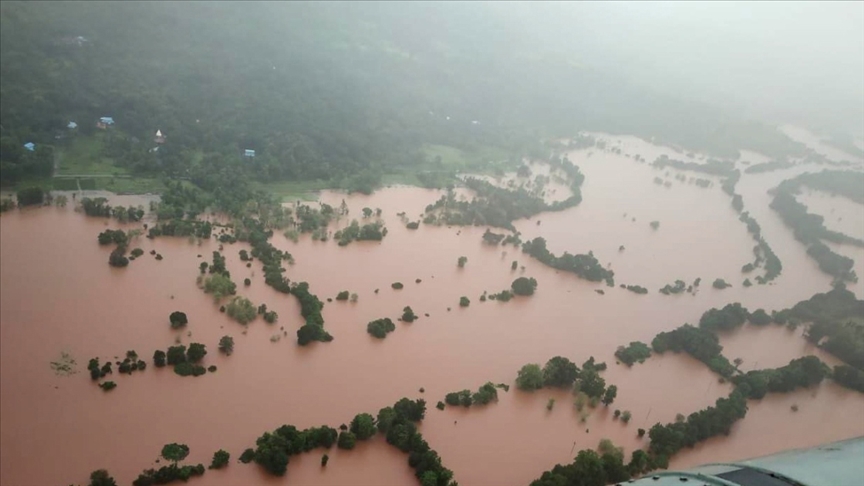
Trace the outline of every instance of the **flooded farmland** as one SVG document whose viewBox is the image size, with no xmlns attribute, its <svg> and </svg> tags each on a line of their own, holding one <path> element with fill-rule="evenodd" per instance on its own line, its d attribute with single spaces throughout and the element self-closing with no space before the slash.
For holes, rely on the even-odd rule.
<svg viewBox="0 0 864 486">
<path fill-rule="evenodd" d="M 481 239 L 486 227 L 430 226 L 409 231 L 397 212 L 416 220 L 444 191 L 398 186 L 363 195 L 324 191 L 319 200 L 338 207 L 344 199 L 351 213 L 333 226 L 342 227 L 365 207 L 379 208 L 389 233 L 382 242 L 356 242 L 344 247 L 302 236 L 297 244 L 277 232 L 270 243 L 294 256 L 286 275 L 293 281 L 306 281 L 322 301 L 345 289 L 358 295 L 357 302 L 327 302 L 322 313 L 333 341 L 298 348 L 293 337 L 302 323 L 298 301 L 265 285 L 258 261 L 248 268 L 237 254 L 247 243 L 225 244 L 223 253 L 234 281 L 250 278 L 250 287 L 238 286 L 238 293 L 279 313 L 275 325 L 257 319 L 245 327 L 227 317 L 196 284 L 199 262 L 208 261 L 220 243 L 165 237 L 133 241 L 145 253 L 122 270 L 105 265 L 110 250 L 97 244 L 98 233 L 118 223 L 62 208 L 48 207 L 9 212 L 0 217 L 0 415 L 0 482 L 5 485 L 82 482 L 93 469 L 106 468 L 124 485 L 154 463 L 163 444 L 180 441 L 190 446 L 189 463 L 206 463 L 220 447 L 236 457 L 262 433 L 287 423 L 300 428 L 347 423 L 358 412 L 374 413 L 401 397 L 425 398 L 429 406 L 420 430 L 461 485 L 527 484 L 540 473 L 607 438 L 629 451 L 648 445 L 635 431 L 709 406 L 733 388 L 686 354 L 655 356 L 631 368 L 616 364 L 615 348 L 633 341 L 649 342 L 657 333 L 698 321 L 704 310 L 737 301 L 751 309 L 779 310 L 830 289 L 831 277 L 823 274 L 772 209 L 767 191 L 808 167 L 743 176 L 736 189 L 784 267 L 772 284 L 743 287 L 741 266 L 752 260 L 753 241 L 715 176 L 708 188 L 689 182 L 692 173 L 651 167 L 650 162 L 668 150 L 631 137 L 615 139 L 623 154 L 581 149 L 567 154 L 585 175 L 581 205 L 515 222 L 525 241 L 542 235 L 553 254 L 590 252 L 615 273 L 616 282 L 645 286 L 650 292 L 639 295 L 548 267 L 512 246 L 488 246 Z M 827 382 L 818 387 L 750 401 L 750 412 L 727 437 L 713 438 L 673 458 L 672 467 L 735 459 L 863 435 L 864 423 L 848 419 L 864 412 L 864 396 Z M 415 480 L 404 455 L 379 436 L 351 451 L 332 449 L 329 467 L 320 468 L 317 452 L 292 457 L 286 478 L 267 477 L 256 465 L 237 464 L 206 474 L 205 484 L 403 485 Z M 500 402 L 483 407 L 435 409 L 433 405 L 451 391 L 476 388 L 487 381 L 511 384 L 522 364 L 543 362 L 558 354 L 580 364 L 591 356 L 610 365 L 602 376 L 620 389 L 614 407 L 597 406 L 583 421 L 569 391 L 499 392 Z M 116 378 L 118 389 L 105 394 L 89 379 L 85 363 L 92 357 L 112 360 L 134 349 L 145 360 L 176 342 L 207 344 L 206 366 L 216 365 L 219 371 L 196 378 L 179 376 L 163 367 Z M 720 339 L 728 359 L 743 358 L 742 370 L 781 366 L 796 357 L 814 353 L 832 366 L 838 361 L 805 341 L 798 330 L 746 327 Z M 536 278 L 539 288 L 531 298 L 481 302 L 480 295 L 506 289 L 517 275 Z M 813 197 L 801 200 L 819 214 L 843 214 L 844 231 L 861 238 L 853 222 L 862 209 Z M 395 320 L 408 305 L 421 317 L 413 323 L 396 322 L 396 330 L 383 342 L 368 336 L 365 323 L 384 316 Z M 662 295 L 656 290 L 679 279 L 689 283 L 700 277 L 704 283 L 694 294 Z M 65 352 L 75 358 L 77 374 L 59 376 L 48 366 Z M 177 332 L 168 326 L 168 315 L 177 309 L 188 314 L 189 326 Z M 226 357 L 215 350 L 221 335 L 233 336 L 236 352 Z M 633 412 L 629 425 L 613 419 L 612 408 Z M 849 250 L 860 276 L 864 257 L 859 249 Z M 723 277 L 733 287 L 717 291 L 709 283 Z M 470 307 L 459 307 L 460 296 L 470 297 Z M 864 297 L 860 282 L 848 288 Z M 549 397 L 557 401 L 552 411 L 545 408 Z"/>
</svg>

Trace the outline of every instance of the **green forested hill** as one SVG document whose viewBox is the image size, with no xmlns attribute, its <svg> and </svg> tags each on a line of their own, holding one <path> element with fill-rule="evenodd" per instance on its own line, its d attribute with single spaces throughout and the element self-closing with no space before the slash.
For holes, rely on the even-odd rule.
<svg viewBox="0 0 864 486">
<path fill-rule="evenodd" d="M 71 119 L 79 123 L 77 137 L 89 137 L 99 116 L 112 116 L 116 123 L 101 145 L 114 163 L 134 174 L 205 177 L 217 167 L 261 181 L 326 179 L 352 181 L 359 187 L 372 185 L 383 172 L 443 169 L 422 150 L 430 145 L 454 147 L 468 154 L 495 150 L 517 156 L 531 151 L 543 136 L 569 135 L 582 128 L 631 133 L 728 156 L 744 147 L 778 156 L 803 150 L 769 127 L 730 119 L 711 108 L 685 103 L 636 89 L 566 58 L 550 55 L 530 40 L 530 26 L 513 26 L 484 4 L 145 2 L 3 2 L 0 8 L 0 158 L 3 183 L 47 171 L 47 155 L 20 150 L 25 141 L 61 147 L 69 140 L 54 141 Z M 168 137 L 158 153 L 149 152 L 157 128 Z M 239 156 L 246 148 L 257 150 L 254 162 Z"/>
</svg>

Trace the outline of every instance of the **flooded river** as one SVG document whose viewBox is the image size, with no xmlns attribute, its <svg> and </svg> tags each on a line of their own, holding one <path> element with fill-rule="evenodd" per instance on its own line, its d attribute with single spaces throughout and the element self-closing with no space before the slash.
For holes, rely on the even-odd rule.
<svg viewBox="0 0 864 486">
<path fill-rule="evenodd" d="M 516 222 L 523 239 L 544 236 L 551 252 L 593 253 L 614 270 L 616 283 L 639 284 L 651 290 L 646 296 L 589 282 L 542 265 L 516 249 L 483 245 L 481 227 L 428 227 L 408 231 L 396 213 L 404 211 L 414 221 L 441 191 L 395 186 L 369 196 L 324 192 L 319 199 L 337 206 L 344 199 L 352 212 L 337 225 L 359 218 L 363 207 L 381 208 L 389 232 L 383 242 L 356 242 L 344 247 L 303 237 L 296 244 L 277 233 L 271 243 L 292 253 L 297 262 L 286 271 L 292 281 L 309 281 L 311 291 L 323 300 L 345 290 L 359 294 L 358 302 L 328 302 L 322 312 L 334 342 L 297 347 L 295 333 L 301 322 L 297 300 L 266 287 L 258 261 L 247 269 L 237 254 L 246 244 L 224 245 L 229 268 L 240 294 L 279 313 L 276 325 L 257 319 L 246 328 L 229 319 L 195 284 L 200 261 L 209 260 L 218 242 L 165 238 L 132 242 L 146 253 L 123 270 L 106 265 L 110 249 L 96 244 L 97 233 L 117 225 L 60 207 L 18 210 L 0 216 L 0 416 L 0 484 L 11 485 L 84 483 L 90 471 L 106 467 L 121 484 L 129 484 L 141 470 L 154 466 L 162 444 L 184 442 L 192 449 L 187 462 L 207 464 L 220 447 L 233 454 L 230 467 L 207 472 L 200 484 L 416 485 L 405 455 L 378 437 L 350 452 L 331 449 L 329 466 L 320 468 L 320 450 L 291 458 L 286 478 L 267 477 L 258 466 L 237 464 L 236 459 L 262 433 L 287 423 L 302 428 L 324 424 L 337 427 L 361 412 L 374 413 L 404 396 L 425 398 L 429 407 L 421 431 L 462 486 L 527 484 L 545 470 L 608 437 L 628 451 L 648 444 L 635 431 L 708 406 L 732 390 L 700 363 L 684 355 L 660 355 L 632 368 L 614 364 L 616 347 L 697 320 L 706 309 L 737 301 L 750 308 L 781 309 L 830 288 L 830 282 L 768 205 L 766 190 L 803 168 L 743 176 L 737 189 L 785 268 L 772 285 L 743 288 L 740 267 L 751 260 L 753 242 L 716 180 L 708 189 L 675 179 L 676 170 L 658 170 L 624 155 L 639 153 L 650 162 L 665 149 L 623 136 L 621 155 L 575 150 L 569 157 L 587 175 L 580 206 Z M 751 402 L 751 410 L 728 437 L 713 439 L 674 458 L 673 467 L 741 458 L 862 435 L 864 423 L 849 419 L 864 413 L 864 397 L 826 382 L 821 387 Z M 523 363 L 542 363 L 559 354 L 580 364 L 591 356 L 610 365 L 603 378 L 619 387 L 618 398 L 610 408 L 597 407 L 582 421 L 568 392 L 499 392 L 500 402 L 481 408 L 436 410 L 433 405 L 448 392 L 478 387 L 487 381 L 512 383 Z M 219 371 L 197 378 L 176 376 L 168 367 L 112 377 L 118 388 L 106 394 L 90 381 L 86 368 L 88 358 L 112 359 L 134 349 L 149 364 L 154 350 L 168 348 L 177 340 L 207 345 L 206 365 L 217 365 Z M 722 340 L 729 358 L 742 357 L 744 369 L 780 365 L 808 352 L 833 361 L 784 328 L 748 329 Z M 534 277 L 539 283 L 536 295 L 504 302 L 479 302 L 481 293 L 505 290 L 518 275 Z M 382 317 L 396 319 L 407 304 L 422 318 L 377 341 L 366 333 L 366 322 Z M 696 295 L 664 296 L 656 290 L 679 279 L 690 282 L 701 276 L 703 283 Z M 57 377 L 49 366 L 65 352 L 76 358 L 78 374 Z M 183 331 L 171 331 L 167 316 L 176 309 L 187 313 L 190 323 Z M 220 336 L 233 335 L 236 351 L 229 358 L 216 351 Z M 611 418 L 615 408 L 633 412 L 629 426 Z M 734 285 L 720 292 L 709 285 L 717 277 Z M 471 298 L 470 308 L 458 307 L 462 295 Z M 668 187 L 652 182 L 656 176 L 672 182 Z M 456 267 L 460 255 L 469 258 L 464 268 Z M 547 399 L 556 398 L 555 408 L 547 412 Z M 149 251 L 154 249 L 165 258 L 158 262 Z M 514 258 L 524 270 L 510 270 Z M 851 289 L 863 296 L 861 283 Z"/>
</svg>

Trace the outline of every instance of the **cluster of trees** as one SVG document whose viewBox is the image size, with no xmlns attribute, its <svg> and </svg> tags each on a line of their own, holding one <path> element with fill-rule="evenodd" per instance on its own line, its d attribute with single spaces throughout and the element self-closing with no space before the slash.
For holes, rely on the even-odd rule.
<svg viewBox="0 0 864 486">
<path fill-rule="evenodd" d="M 809 246 L 807 253 L 810 257 L 817 261 L 820 269 L 824 272 L 834 277 L 836 282 L 848 281 L 849 282 L 857 282 L 858 279 L 856 273 L 853 269 L 854 264 L 854 260 L 839 254 L 832 250 L 825 244 L 818 242 Z"/>
<path fill-rule="evenodd" d="M 864 371 L 847 365 L 838 365 L 833 368 L 832 378 L 834 381 L 842 386 L 864 393 Z"/>
<path fill-rule="evenodd" d="M 301 306 L 301 316 L 305 319 L 305 323 L 297 332 L 298 344 L 304 346 L 312 341 L 329 342 L 334 339 L 328 332 L 324 330 L 324 321 L 321 311 L 324 305 L 317 296 L 311 293 L 307 282 L 291 283 L 291 293 L 297 297 Z"/>
<path fill-rule="evenodd" d="M 101 469 L 92 472 L 90 476 L 90 481 L 87 486 L 117 486 L 117 484 L 113 477 L 111 477 L 107 470 Z"/>
<path fill-rule="evenodd" d="M 411 323 L 419 318 L 413 311 L 410 306 L 403 307 L 403 313 L 399 320 L 405 322 Z"/>
<path fill-rule="evenodd" d="M 424 399 L 411 400 L 403 397 L 391 407 L 386 407 L 380 410 L 377 416 L 376 426 L 381 433 L 386 434 L 386 442 L 409 454 L 408 463 L 415 471 L 415 475 L 422 486 L 456 486 L 452 471 L 444 467 L 438 454 L 428 444 L 418 431 L 415 424 L 425 417 L 426 404 Z"/>
<path fill-rule="evenodd" d="M 16 194 L 15 192 L 15 198 L 18 202 L 18 207 L 33 206 L 40 206 L 45 203 L 45 199 L 49 194 L 39 186 L 31 186 L 20 188 Z M 12 206 L 7 206 L 10 210 Z"/>
<path fill-rule="evenodd" d="M 209 239 L 212 235 L 213 225 L 208 221 L 204 221 L 188 219 L 175 219 L 177 220 L 159 221 L 148 229 L 147 237 L 151 239 L 162 236 L 187 237 L 196 237 L 202 239 Z"/>
<path fill-rule="evenodd" d="M 161 350 L 155 350 L 153 359 L 156 367 L 172 366 L 175 373 L 181 376 L 199 376 L 205 374 L 207 370 L 203 366 L 199 364 L 207 353 L 205 345 L 198 343 L 191 343 L 187 352 L 187 347 L 183 345 L 172 346 L 168 348 L 167 353 Z M 211 371 L 215 371 L 215 367 L 211 367 Z M 222 347 L 222 343 L 220 340 L 220 351 Z M 233 350 L 233 339 L 231 345 Z"/>
<path fill-rule="evenodd" d="M 98 235 L 98 241 L 100 245 L 116 244 L 115 249 L 109 254 L 109 265 L 116 267 L 126 267 L 129 263 L 129 259 L 125 255 L 130 238 L 130 236 L 122 230 L 112 230 L 108 229 Z"/>
<path fill-rule="evenodd" d="M 523 296 L 528 296 L 533 295 L 536 289 L 537 285 L 536 279 L 532 278 L 523 277 L 519 277 L 511 283 L 511 287 L 513 294 Z"/>
<path fill-rule="evenodd" d="M 186 458 L 189 453 L 189 447 L 184 444 L 171 443 L 166 445 L 162 448 L 161 455 L 165 460 L 170 461 L 172 464 L 155 469 L 148 469 L 142 472 L 133 482 L 133 486 L 148 486 L 166 484 L 176 481 L 187 482 L 190 477 L 199 476 L 203 475 L 206 471 L 204 466 L 200 463 L 194 466 L 189 465 L 179 466 L 178 463 Z"/>
<path fill-rule="evenodd" d="M 804 336 L 810 341 L 817 344 L 849 365 L 864 371 L 864 324 L 861 323 L 860 316 L 864 315 L 864 300 L 857 299 L 854 294 L 842 286 L 837 286 L 829 292 L 815 295 L 808 300 L 797 303 L 790 311 L 790 317 L 805 322 L 813 322 Z"/>
<path fill-rule="evenodd" d="M 514 294 L 510 290 L 506 289 L 494 294 L 488 294 L 488 298 L 492 300 L 496 300 L 504 302 L 507 302 L 513 298 Z"/>
<path fill-rule="evenodd" d="M 715 289 L 719 289 L 721 290 L 732 286 L 722 278 L 717 278 L 712 284 L 712 285 Z"/>
<path fill-rule="evenodd" d="M 827 229 L 824 225 L 824 218 L 819 215 L 808 213 L 807 207 L 795 199 L 794 193 L 803 183 L 821 189 L 839 193 L 859 201 L 860 185 L 856 189 L 855 184 L 862 183 L 861 176 L 854 172 L 834 171 L 824 171 L 818 174 L 805 174 L 781 183 L 770 205 L 781 217 L 786 225 L 792 228 L 795 238 L 808 246 L 807 253 L 816 261 L 823 272 L 833 276 L 836 282 L 850 281 L 856 283 L 857 277 L 853 269 L 854 261 L 833 251 L 821 241 L 825 240 L 837 243 L 864 246 L 864 241 Z"/>
<path fill-rule="evenodd" d="M 224 297 L 231 296 L 236 294 L 236 284 L 231 280 L 230 276 L 226 273 L 218 273 L 204 279 L 203 286 L 205 293 L 212 294 L 215 302 L 221 301 Z"/>
<path fill-rule="evenodd" d="M 226 336 L 221 337 L 218 345 L 218 349 L 222 352 L 227 355 L 232 355 L 234 348 L 234 341 L 232 336 Z"/>
<path fill-rule="evenodd" d="M 103 197 L 91 198 L 83 197 L 80 202 L 82 208 L 87 216 L 106 217 L 112 217 L 118 220 L 122 223 L 130 222 L 137 222 L 142 220 L 145 212 L 142 206 L 131 206 L 126 207 L 120 206 L 112 206 L 107 203 L 107 199 Z"/>
<path fill-rule="evenodd" d="M 796 239 L 806 244 L 812 244 L 824 240 L 840 244 L 850 244 L 855 246 L 864 247 L 864 241 L 829 229 L 824 224 L 824 217 L 820 215 L 809 213 L 807 206 L 797 201 L 788 186 L 781 184 L 770 206 L 779 213 L 786 224 L 792 228 Z"/>
<path fill-rule="evenodd" d="M 765 273 L 764 276 L 757 276 L 756 279 L 759 284 L 765 284 L 775 279 L 782 271 L 782 263 L 761 235 L 761 228 L 757 221 L 750 216 L 749 212 L 743 211 L 739 216 L 739 220 L 746 224 L 748 231 L 757 243 L 753 250 L 756 258 L 753 263 L 745 265 L 742 269 L 743 272 L 748 273 L 757 267 L 764 264 Z M 743 202 L 741 208 L 743 210 Z"/>
<path fill-rule="evenodd" d="M 484 225 L 503 228 L 515 231 L 512 222 L 518 219 L 528 218 L 532 216 L 551 209 L 545 202 L 542 197 L 536 196 L 521 187 L 513 190 L 499 187 L 485 180 L 474 178 L 467 178 L 464 182 L 466 187 L 475 192 L 475 197 L 468 201 L 460 201 L 455 198 L 455 193 L 451 190 L 434 203 L 426 207 L 426 214 L 437 214 L 437 223 L 442 224 L 464 226 L 479 226 Z"/>
<path fill-rule="evenodd" d="M 506 235 L 504 234 L 493 233 L 487 228 L 482 237 L 484 243 L 494 246 L 496 246 L 504 239 Z"/>
<path fill-rule="evenodd" d="M 108 229 L 98 234 L 98 241 L 100 245 L 108 245 L 112 244 L 121 245 L 128 245 L 128 237 L 126 233 L 122 230 L 114 230 Z"/>
<path fill-rule="evenodd" d="M 447 405 L 469 407 L 474 404 L 485 405 L 493 401 L 497 401 L 498 398 L 496 386 L 491 382 L 487 382 L 478 389 L 478 391 L 472 394 L 470 390 L 464 390 L 457 392 L 447 393 L 444 400 Z"/>
<path fill-rule="evenodd" d="M 649 452 L 654 455 L 654 462 L 661 467 L 666 467 L 670 458 L 684 447 L 691 447 L 699 442 L 721 434 L 728 435 L 733 424 L 738 420 L 744 418 L 748 409 L 745 395 L 735 389 L 727 398 L 720 398 L 716 401 L 714 406 L 690 414 L 686 419 L 664 425 L 656 424 L 650 429 L 648 433 L 650 440 Z"/>
<path fill-rule="evenodd" d="M 267 311 L 267 304 L 262 304 L 258 306 L 257 313 L 263 317 L 264 321 L 270 324 L 274 324 L 278 319 L 278 313 L 275 311 Z"/>
<path fill-rule="evenodd" d="M 214 453 L 214 455 L 210 465 L 207 469 L 219 469 L 223 468 L 228 465 L 230 458 L 230 453 L 224 450 L 220 449 Z"/>
<path fill-rule="evenodd" d="M 32 151 L 25 149 L 22 145 L 29 141 L 14 136 L 7 136 L 10 132 L 4 129 L 0 138 L 0 173 L 0 177 L 4 184 L 13 184 L 22 180 L 49 177 L 53 173 L 54 161 L 54 147 L 38 142 Z"/>
<path fill-rule="evenodd" d="M 529 486 L 604 486 L 608 484 L 618 484 L 665 465 L 658 463 L 654 456 L 641 449 L 633 450 L 630 462 L 625 465 L 624 460 L 623 448 L 615 447 L 608 439 L 602 439 L 598 448 L 599 452 L 591 449 L 579 450 L 572 463 L 564 465 L 557 464 L 550 470 L 543 472 L 541 477 L 531 482 Z"/>
<path fill-rule="evenodd" d="M 395 325 L 390 318 L 382 318 L 369 322 L 367 325 L 367 332 L 373 336 L 380 339 L 384 339 L 388 333 L 395 331 Z"/>
<path fill-rule="evenodd" d="M 575 391 L 581 392 L 589 397 L 597 399 L 604 398 L 608 391 L 609 398 L 607 405 L 611 404 L 617 394 L 617 387 L 611 386 L 607 390 L 605 381 L 598 373 L 606 369 L 605 363 L 595 363 L 593 356 L 584 363 L 581 369 L 566 357 L 556 356 L 547 361 L 543 368 L 536 364 L 526 364 L 517 373 L 516 384 L 519 389 L 529 391 L 536 390 L 544 387 L 567 388 L 574 387 Z"/>
<path fill-rule="evenodd" d="M 15 208 L 16 204 L 14 200 L 10 197 L 6 197 L 1 199 L 0 200 L 0 213 L 6 212 L 11 210 Z"/>
<path fill-rule="evenodd" d="M 483 242 L 494 247 L 503 242 L 504 246 L 511 244 L 518 248 L 521 244 L 520 232 L 516 232 L 508 235 L 495 233 L 492 232 L 487 228 L 482 236 Z"/>
<path fill-rule="evenodd" d="M 767 162 L 755 164 L 751 165 L 744 170 L 745 173 L 752 174 L 762 173 L 790 168 L 794 166 L 794 163 L 785 159 L 780 159 L 778 160 L 774 160 Z"/>
<path fill-rule="evenodd" d="M 362 241 L 366 240 L 381 241 L 387 233 L 387 229 L 382 222 L 378 221 L 365 224 L 361 226 L 357 220 L 353 220 L 348 226 L 338 231 L 334 234 L 334 238 L 338 241 L 338 246 L 345 246 L 354 241 Z"/>
<path fill-rule="evenodd" d="M 630 285 L 620 284 L 620 287 L 637 294 L 646 294 L 648 293 L 648 289 L 644 287 L 637 285 Z"/>
<path fill-rule="evenodd" d="M 716 335 L 708 330 L 688 324 L 684 325 L 672 331 L 658 333 L 652 341 L 651 345 L 654 352 L 662 354 L 667 351 L 679 352 L 684 351 L 705 364 L 712 370 L 724 377 L 731 377 L 735 370 L 734 366 L 721 354 L 722 348 Z"/>
<path fill-rule="evenodd" d="M 247 298 L 240 296 L 236 296 L 231 299 L 225 307 L 226 313 L 240 324 L 245 325 L 253 321 L 258 315 L 255 305 Z"/>
<path fill-rule="evenodd" d="M 567 199 L 546 204 L 542 196 L 530 192 L 523 187 L 513 189 L 501 188 L 485 180 L 469 177 L 464 180 L 465 186 L 475 192 L 475 197 L 470 201 L 457 201 L 454 192 L 450 191 L 434 203 L 426 207 L 426 214 L 438 214 L 438 224 L 459 225 L 484 225 L 509 229 L 515 232 L 513 221 L 530 217 L 545 211 L 560 211 L 577 205 L 582 201 L 581 188 L 584 178 L 578 168 L 565 158 L 561 161 L 553 156 L 549 165 L 562 168 L 568 177 L 572 195 Z M 496 245 L 503 239 L 503 235 L 496 235 L 487 230 L 483 240 Z"/>
<path fill-rule="evenodd" d="M 146 362 L 140 359 L 134 349 L 126 352 L 126 356 L 123 361 L 118 363 L 118 372 L 131 375 L 135 371 L 142 371 L 146 369 Z M 110 362 L 108 362 L 103 368 L 103 372 L 107 369 L 107 373 L 111 373 Z"/>
<path fill-rule="evenodd" d="M 615 353 L 616 358 L 628 366 L 632 366 L 636 362 L 642 363 L 651 356 L 651 350 L 647 344 L 637 341 L 630 342 L 628 346 L 619 346 Z"/>
<path fill-rule="evenodd" d="M 685 282 L 681 280 L 676 280 L 674 285 L 667 284 L 658 291 L 664 295 L 677 294 L 684 292 L 688 288 Z"/>
<path fill-rule="evenodd" d="M 188 324 L 188 319 L 187 315 L 183 312 L 179 311 L 173 311 L 169 316 L 169 322 L 172 329 L 178 329 L 183 327 Z"/>
<path fill-rule="evenodd" d="M 744 324 L 750 317 L 748 310 L 739 303 L 732 303 L 725 306 L 721 309 L 713 308 L 705 312 L 701 317 L 699 323 L 699 327 L 706 330 L 714 332 L 719 331 L 730 331 Z"/>
<path fill-rule="evenodd" d="M 793 192 L 803 185 L 835 195 L 840 195 L 858 203 L 864 204 L 864 195 L 861 191 L 861 188 L 864 183 L 864 173 L 850 170 L 824 170 L 817 173 L 804 173 L 792 179 L 785 181 L 780 185 L 779 189 L 785 191 Z"/>
<path fill-rule="evenodd" d="M 325 425 L 318 427 L 313 427 L 299 431 L 294 425 L 284 425 L 271 432 L 266 432 L 256 439 L 256 449 L 247 449 L 241 458 L 247 462 L 253 461 L 261 466 L 269 473 L 276 476 L 284 476 L 291 456 L 310 451 L 319 447 L 327 449 L 331 448 L 337 441 L 337 430 Z"/>
<path fill-rule="evenodd" d="M 787 365 L 779 368 L 750 371 L 744 374 L 733 377 L 732 381 L 743 395 L 752 399 L 761 399 L 769 392 L 775 392 L 786 393 L 800 387 L 804 388 L 819 384 L 827 377 L 831 375 L 831 369 L 815 356 L 806 356 L 801 358 L 794 359 Z"/>
<path fill-rule="evenodd" d="M 592 281 L 604 281 L 609 285 L 614 285 L 614 272 L 603 268 L 591 251 L 587 255 L 581 254 L 573 255 L 566 252 L 561 256 L 557 257 L 548 250 L 545 239 L 540 236 L 528 242 L 524 243 L 522 247 L 523 251 L 543 263 L 556 269 L 574 273 L 580 277 Z"/>
</svg>

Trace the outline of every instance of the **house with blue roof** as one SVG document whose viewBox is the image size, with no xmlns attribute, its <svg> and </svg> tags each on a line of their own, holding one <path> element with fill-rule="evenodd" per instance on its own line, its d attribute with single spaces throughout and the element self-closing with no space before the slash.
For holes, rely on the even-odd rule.
<svg viewBox="0 0 864 486">
<path fill-rule="evenodd" d="M 70 121 L 67 126 L 68 129 L 74 129 L 78 126 L 76 122 L 72 121 Z"/>
<path fill-rule="evenodd" d="M 245 157 L 250 157 L 254 158 L 255 156 L 255 150 L 249 149 L 245 149 L 244 154 Z"/>
<path fill-rule="evenodd" d="M 31 142 L 30 142 L 23 144 L 23 147 L 29 151 L 35 151 L 35 144 Z"/>
<path fill-rule="evenodd" d="M 113 117 L 101 117 L 100 120 L 100 122 L 104 123 L 106 125 L 113 125 L 114 123 Z"/>
</svg>

